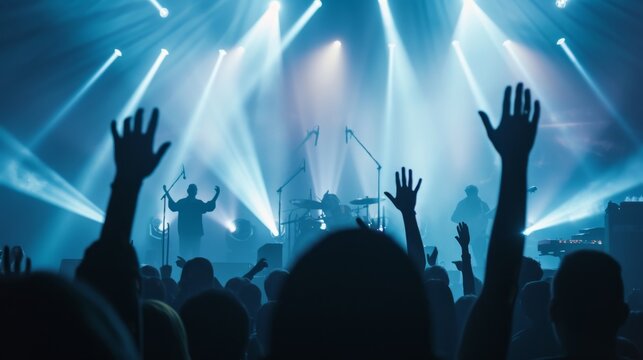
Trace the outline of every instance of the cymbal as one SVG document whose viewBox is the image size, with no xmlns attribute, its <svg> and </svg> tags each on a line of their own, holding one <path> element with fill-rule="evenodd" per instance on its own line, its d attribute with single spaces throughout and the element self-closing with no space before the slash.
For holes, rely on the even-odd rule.
<svg viewBox="0 0 643 360">
<path fill-rule="evenodd" d="M 321 209 L 322 207 L 322 203 L 314 200 L 306 199 L 294 199 L 290 201 L 292 205 L 293 205 L 299 208 L 308 209 L 310 210 L 315 209 Z"/>
<path fill-rule="evenodd" d="M 366 205 L 371 205 L 379 203 L 377 198 L 363 197 L 365 198 L 360 198 L 350 201 L 350 204 L 359 206 Z M 380 201 L 385 201 L 385 198 L 381 198 Z"/>
</svg>

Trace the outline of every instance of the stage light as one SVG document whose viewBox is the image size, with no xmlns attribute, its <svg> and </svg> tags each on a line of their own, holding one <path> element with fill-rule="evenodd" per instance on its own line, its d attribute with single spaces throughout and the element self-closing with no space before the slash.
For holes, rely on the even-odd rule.
<svg viewBox="0 0 643 360">
<path fill-rule="evenodd" d="M 251 239 L 254 235 L 255 231 L 254 227 L 250 221 L 245 219 L 240 218 L 235 220 L 230 224 L 228 228 L 230 237 L 235 240 L 243 242 Z"/>
<path fill-rule="evenodd" d="M 393 49 L 395 48 L 396 44 L 392 42 L 388 43 L 388 48 L 392 50 Z"/>
<path fill-rule="evenodd" d="M 567 40 L 563 37 L 561 38 L 559 38 L 556 43 L 558 46 L 562 46 L 566 41 Z"/>
<path fill-rule="evenodd" d="M 79 182 L 79 189 L 83 192 L 88 192 L 93 184 L 96 177 L 100 175 L 100 171 L 104 166 L 109 158 L 110 152 L 112 148 L 112 143 L 111 134 L 107 133 L 102 140 L 97 146 L 95 153 L 88 163 L 86 168 L 81 171 Z M 161 50 L 155 61 L 141 82 L 130 97 L 128 101 L 115 118 L 117 122 L 122 123 L 126 117 L 133 116 L 140 102 L 168 53 L 166 49 Z"/>
<path fill-rule="evenodd" d="M 458 47 L 459 47 L 460 43 L 458 40 L 453 40 L 451 44 L 453 45 L 451 46 Z"/>
<path fill-rule="evenodd" d="M 218 51 L 219 55 L 224 56 L 227 54 L 227 51 L 223 49 L 221 49 Z"/>
<path fill-rule="evenodd" d="M 314 0 L 313 3 L 313 7 L 314 5 L 317 9 L 318 8 L 322 7 L 322 1 L 320 0 Z"/>
<path fill-rule="evenodd" d="M 469 86 L 476 102 L 478 108 L 485 109 L 490 115 L 493 119 L 495 117 L 493 111 L 490 110 L 491 108 L 483 93 L 475 76 L 461 48 L 459 40 L 454 40 L 452 43 L 458 59 L 464 73 Z"/>
<path fill-rule="evenodd" d="M 555 3 L 556 7 L 560 8 L 561 9 L 565 8 L 567 6 L 568 0 L 556 0 Z"/>
<path fill-rule="evenodd" d="M 244 46 L 240 46 L 238 48 L 237 46 L 237 50 L 242 54 L 245 53 L 246 50 Z"/>
<path fill-rule="evenodd" d="M 40 143 L 64 118 L 67 114 L 87 92 L 90 88 L 99 78 L 115 61 L 118 57 L 122 56 L 121 50 L 115 49 L 111 55 L 80 89 L 79 89 L 67 103 L 42 127 L 39 130 L 28 143 L 29 148 L 34 149 L 38 147 Z"/>
<path fill-rule="evenodd" d="M 606 171 L 602 175 L 595 178 L 584 188 L 573 196 L 565 201 L 555 209 L 535 222 L 525 230 L 525 234 L 528 235 L 536 231 L 598 215 L 605 211 L 606 202 L 615 196 L 643 184 L 643 151 L 639 151 L 639 153 L 633 156 L 625 162 Z"/>
<path fill-rule="evenodd" d="M 290 44 L 308 22 L 312 17 L 321 7 L 321 1 L 317 0 L 311 4 L 284 36 L 282 39 L 281 49 L 282 53 Z"/>
<path fill-rule="evenodd" d="M 271 1 L 269 5 L 269 9 L 276 12 L 280 11 L 281 7 L 281 3 L 278 1 Z"/>
<path fill-rule="evenodd" d="M 16 191 L 98 222 L 104 222 L 104 213 L 81 193 L 41 160 L 7 131 L 0 127 L 0 184 Z"/>
<path fill-rule="evenodd" d="M 504 41 L 503 42 L 503 46 L 508 47 L 511 43 L 512 42 L 508 39 Z"/>
<path fill-rule="evenodd" d="M 336 39 L 333 43 L 333 47 L 336 49 L 338 49 L 342 47 L 342 45 L 341 41 L 337 40 Z"/>
<path fill-rule="evenodd" d="M 233 233 L 237 231 L 237 227 L 234 221 L 233 221 L 226 223 L 226 227 L 230 233 Z"/>
<path fill-rule="evenodd" d="M 169 10 L 168 9 L 164 7 L 159 10 L 159 14 L 162 18 L 166 18 L 169 14 Z"/>
</svg>

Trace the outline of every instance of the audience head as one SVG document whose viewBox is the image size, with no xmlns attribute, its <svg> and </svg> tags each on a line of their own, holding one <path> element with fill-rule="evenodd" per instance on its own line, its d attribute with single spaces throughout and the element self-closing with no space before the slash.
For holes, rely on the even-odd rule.
<svg viewBox="0 0 643 360">
<path fill-rule="evenodd" d="M 212 288 L 213 284 L 214 272 L 212 265 L 209 260 L 201 257 L 196 257 L 186 262 L 182 272 L 179 284 L 182 290 L 187 289 L 192 291 Z"/>
<path fill-rule="evenodd" d="M 163 265 L 160 267 L 160 271 L 161 279 L 169 279 L 171 278 L 172 270 L 172 266 L 170 265 Z"/>
<path fill-rule="evenodd" d="M 570 354 L 581 354 L 589 349 L 599 356 L 605 355 L 595 351 L 612 351 L 615 344 L 617 331 L 627 318 L 628 308 L 624 301 L 624 292 L 620 266 L 617 262 L 606 253 L 588 250 L 580 250 L 566 256 L 562 261 L 554 279 L 550 313 L 562 346 Z"/>
<path fill-rule="evenodd" d="M 435 355 L 440 358 L 453 358 L 456 348 L 456 317 L 455 306 L 453 296 L 447 284 L 442 280 L 429 280 L 424 282 L 424 287 L 427 294 L 430 312 L 431 326 L 431 332 L 433 339 L 432 343 Z"/>
<path fill-rule="evenodd" d="M 263 354 L 269 354 L 269 349 L 270 333 L 274 315 L 275 310 L 277 303 L 273 301 L 270 301 L 262 305 L 257 314 L 256 320 L 255 322 L 256 336 L 260 346 Z"/>
<path fill-rule="evenodd" d="M 130 333 L 117 315 L 103 298 L 79 283 L 72 284 L 53 275 L 36 273 L 32 275 L 0 278 L 0 315 L 4 329 L 2 335 L 3 348 L 2 353 L 3 358 L 11 359 L 26 358 L 79 359 L 134 359 L 138 358 Z"/>
<path fill-rule="evenodd" d="M 161 278 L 159 270 L 154 267 L 150 265 L 142 265 L 140 269 L 140 273 L 142 277 L 158 278 L 159 279 Z"/>
<path fill-rule="evenodd" d="M 438 265 L 434 265 L 429 267 L 424 271 L 423 278 L 425 282 L 431 280 L 438 280 L 444 282 L 449 287 L 450 281 L 448 273 L 444 267 Z"/>
<path fill-rule="evenodd" d="M 164 285 L 162 281 L 158 278 L 146 277 L 141 277 L 141 298 L 144 299 L 166 301 L 166 290 Z"/>
<path fill-rule="evenodd" d="M 541 266 L 539 262 L 532 258 L 526 257 L 523 256 L 522 260 L 520 273 L 519 278 L 519 289 L 522 289 L 528 282 L 537 281 L 541 280 L 543 276 L 543 271 Z"/>
<path fill-rule="evenodd" d="M 233 295 L 226 291 L 211 289 L 193 297 L 185 302 L 180 312 L 188 338 L 188 344 L 190 355 L 192 360 L 209 359 L 229 359 L 237 360 L 242 359 L 245 353 L 250 332 L 248 315 L 245 309 Z"/>
<path fill-rule="evenodd" d="M 520 300 L 524 314 L 533 323 L 549 323 L 549 309 L 551 294 L 550 288 L 551 286 L 547 281 L 534 281 L 526 284 L 523 288 L 520 295 Z"/>
<path fill-rule="evenodd" d="M 197 186 L 194 184 L 190 184 L 187 189 L 187 193 L 189 196 L 190 197 L 195 197 L 197 194 Z"/>
<path fill-rule="evenodd" d="M 277 301 L 281 290 L 288 277 L 289 273 L 288 271 L 281 269 L 276 269 L 271 272 L 266 278 L 264 282 L 264 288 L 266 296 L 269 301 Z"/>
<path fill-rule="evenodd" d="M 142 308 L 143 326 L 143 359 L 164 359 L 189 360 L 187 336 L 180 317 L 171 307 L 161 301 L 153 300 L 146 300 L 143 304 Z"/>
<path fill-rule="evenodd" d="M 456 330 L 459 337 L 462 333 L 467 321 L 471 310 L 477 299 L 477 296 L 473 295 L 464 295 L 457 300 L 454 305 L 455 309 L 456 319 Z"/>
<path fill-rule="evenodd" d="M 249 280 L 245 278 L 241 277 L 233 277 L 228 280 L 225 285 L 225 289 L 237 296 L 240 290 L 244 285 L 249 283 Z"/>
<path fill-rule="evenodd" d="M 262 296 L 261 291 L 257 285 L 247 282 L 238 290 L 237 296 L 240 301 L 246 309 L 250 318 L 254 320 L 260 307 L 262 303 Z"/>
<path fill-rule="evenodd" d="M 473 185 L 469 185 L 465 188 L 465 192 L 467 196 L 468 197 L 477 197 L 479 192 L 477 186 Z"/>
<path fill-rule="evenodd" d="M 271 334 L 270 359 L 337 358 L 431 358 L 429 310 L 420 275 L 404 251 L 385 235 L 376 232 L 361 230 L 350 230 L 331 234 L 313 247 L 298 260 L 285 284 L 275 311 Z"/>
</svg>

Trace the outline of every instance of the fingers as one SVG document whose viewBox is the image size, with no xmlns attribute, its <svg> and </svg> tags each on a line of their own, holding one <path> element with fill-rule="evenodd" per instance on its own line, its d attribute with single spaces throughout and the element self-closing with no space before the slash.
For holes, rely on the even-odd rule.
<svg viewBox="0 0 643 360">
<path fill-rule="evenodd" d="M 413 174 L 412 169 L 409 169 L 408 174 L 408 186 L 411 187 L 413 183 Z"/>
<path fill-rule="evenodd" d="M 143 111 L 143 109 L 138 109 L 135 116 L 134 123 L 134 127 L 133 132 L 136 134 L 141 134 L 142 132 Z"/>
<path fill-rule="evenodd" d="M 400 176 L 399 172 L 396 172 L 396 189 L 398 189 L 398 191 L 401 187 L 400 180 Z"/>
<path fill-rule="evenodd" d="M 120 138 L 119 134 L 118 133 L 116 122 L 117 121 L 113 120 L 112 121 L 110 125 L 112 135 L 114 143 L 116 143 Z"/>
<path fill-rule="evenodd" d="M 526 89 L 524 94 L 525 100 L 524 108 L 522 113 L 526 118 L 528 121 L 531 110 L 531 94 L 530 89 Z"/>
<path fill-rule="evenodd" d="M 505 89 L 504 97 L 503 102 L 503 110 L 502 117 L 509 116 L 510 114 L 511 94 L 511 86 L 507 86 Z"/>
<path fill-rule="evenodd" d="M 517 116 L 522 114 L 523 106 L 523 84 L 519 82 L 516 88 L 514 102 L 514 109 L 513 116 Z"/>
<path fill-rule="evenodd" d="M 407 185 L 407 179 L 405 166 L 404 168 L 403 166 L 401 170 L 402 174 L 402 187 L 406 187 Z"/>
<path fill-rule="evenodd" d="M 166 152 L 169 148 L 171 144 L 170 142 L 165 142 L 165 143 L 161 145 L 159 149 L 155 155 L 155 159 L 154 168 L 160 163 L 160 161 Z"/>
<path fill-rule="evenodd" d="M 156 131 L 158 124 L 159 112 L 158 108 L 154 108 L 151 115 L 147 130 L 145 134 L 146 137 L 148 137 L 150 144 L 153 144 Z"/>
<path fill-rule="evenodd" d="M 395 200 L 395 198 L 390 193 L 385 191 L 384 194 L 393 204 Z"/>
<path fill-rule="evenodd" d="M 412 190 L 416 193 L 417 193 L 422 183 L 422 179 L 421 177 L 418 181 L 418 182 L 414 190 Z"/>
<path fill-rule="evenodd" d="M 540 117 L 540 104 L 538 100 L 536 100 L 534 106 L 534 110 L 533 117 L 531 122 L 534 129 L 535 131 L 538 127 L 538 125 Z"/>
<path fill-rule="evenodd" d="M 4 246 L 3 249 L 2 259 L 3 265 L 3 271 L 6 276 L 10 273 L 10 250 L 8 246 Z"/>
<path fill-rule="evenodd" d="M 123 130 L 123 137 L 127 136 L 127 135 L 131 134 L 131 117 L 127 117 L 124 121 Z"/>
<path fill-rule="evenodd" d="M 489 138 L 491 138 L 494 130 L 492 126 L 488 116 L 485 112 L 481 111 L 478 112 L 478 113 L 482 121 L 486 131 Z"/>
</svg>

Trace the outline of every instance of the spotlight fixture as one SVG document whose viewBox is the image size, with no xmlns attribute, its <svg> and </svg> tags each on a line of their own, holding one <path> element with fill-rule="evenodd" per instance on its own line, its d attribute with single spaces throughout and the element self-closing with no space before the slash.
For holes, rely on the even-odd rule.
<svg viewBox="0 0 643 360">
<path fill-rule="evenodd" d="M 219 49 L 219 53 L 222 57 L 223 56 L 227 54 L 227 51 L 223 49 Z"/>
<path fill-rule="evenodd" d="M 232 222 L 227 225 L 230 237 L 235 240 L 242 242 L 249 240 L 254 236 L 254 227 L 250 221 L 242 218 L 238 218 Z"/>
<path fill-rule="evenodd" d="M 457 40 L 453 40 L 452 42 L 452 46 L 456 47 L 460 45 L 460 42 Z"/>
<path fill-rule="evenodd" d="M 318 8 L 320 8 L 322 5 L 322 1 L 320 0 L 314 0 L 313 3 L 314 6 Z"/>
<path fill-rule="evenodd" d="M 507 47 L 508 46 L 511 44 L 511 40 L 508 39 L 502 42 L 503 46 Z"/>
<path fill-rule="evenodd" d="M 274 11 L 279 11 L 281 7 L 281 3 L 278 1 L 271 1 L 269 5 L 269 8 Z"/>
<path fill-rule="evenodd" d="M 342 45 L 341 41 L 337 40 L 336 39 L 333 43 L 333 47 L 338 49 L 342 47 Z"/>
<path fill-rule="evenodd" d="M 159 12 L 160 17 L 164 18 L 168 17 L 169 13 L 169 10 L 166 8 L 164 7 L 160 9 Z"/>
<path fill-rule="evenodd" d="M 568 0 L 556 0 L 555 3 L 556 7 L 560 9 L 562 9 L 566 7 L 568 2 Z"/>
<path fill-rule="evenodd" d="M 169 53 L 167 49 L 163 48 L 161 50 L 161 54 L 163 54 L 165 56 L 169 55 Z"/>
<path fill-rule="evenodd" d="M 120 57 L 122 56 L 122 52 L 118 49 L 114 49 L 114 54 L 116 57 Z"/>
<path fill-rule="evenodd" d="M 562 46 L 566 41 L 567 40 L 563 37 L 561 38 L 559 38 L 556 43 L 558 46 Z"/>
</svg>

